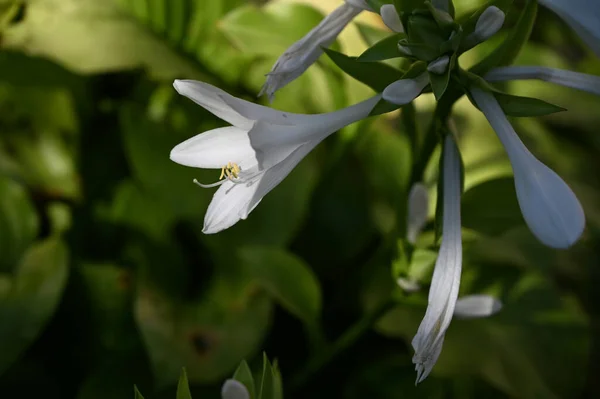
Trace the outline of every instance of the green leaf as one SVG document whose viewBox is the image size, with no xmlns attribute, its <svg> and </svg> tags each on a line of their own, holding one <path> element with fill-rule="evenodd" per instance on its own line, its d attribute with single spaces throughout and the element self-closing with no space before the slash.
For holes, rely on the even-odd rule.
<svg viewBox="0 0 600 399">
<path fill-rule="evenodd" d="M 428 72 L 432 89 L 433 92 L 437 101 L 439 101 L 446 91 L 450 81 L 450 75 L 455 66 L 457 53 L 454 53 L 451 57 L 445 72 L 442 74 L 437 74 L 433 72 Z"/>
<path fill-rule="evenodd" d="M 258 399 L 275 399 L 274 383 L 273 376 L 273 372 L 271 364 L 267 356 L 263 351 L 263 370 Z"/>
<path fill-rule="evenodd" d="M 4 287 L 0 292 L 0 324 L 0 374 L 2 374 L 37 337 L 51 318 L 60 302 L 66 284 L 68 273 L 68 249 L 60 239 L 55 237 L 51 237 L 44 241 L 32 245 L 24 255 L 12 278 L 7 278 L 2 274 Z"/>
<path fill-rule="evenodd" d="M 273 391 L 273 399 L 283 399 L 283 389 L 281 373 L 278 364 L 277 359 L 275 359 L 272 366 Z"/>
<path fill-rule="evenodd" d="M 324 49 L 325 52 L 336 65 L 345 72 L 354 78 L 370 87 L 376 91 L 381 92 L 390 84 L 397 80 L 402 76 L 402 72 L 386 64 L 378 62 L 365 63 L 357 61 L 357 57 L 350 57 L 330 49 Z"/>
<path fill-rule="evenodd" d="M 358 22 L 355 24 L 364 42 L 370 47 L 390 36 L 389 30 L 385 30 L 378 26 L 377 27 Z"/>
<path fill-rule="evenodd" d="M 246 361 L 242 360 L 234 373 L 233 378 L 234 379 L 242 383 L 247 388 L 250 395 L 250 399 L 254 399 L 256 396 L 256 391 L 255 387 L 254 378 L 250 369 Z"/>
<path fill-rule="evenodd" d="M 537 0 L 528 0 L 516 24 L 507 37 L 493 52 L 470 69 L 471 72 L 477 75 L 483 76 L 493 68 L 506 65 L 510 65 L 516 58 L 525 44 L 528 42 L 537 14 Z"/>
<path fill-rule="evenodd" d="M 134 385 L 134 399 L 144 399 L 143 395 L 140 392 L 137 387 L 137 386 Z"/>
<path fill-rule="evenodd" d="M 191 392 L 190 393 L 189 383 L 186 370 L 184 366 L 181 371 L 181 374 L 179 379 L 177 388 L 176 399 L 192 399 Z"/>
<path fill-rule="evenodd" d="M 299 258 L 283 250 L 257 247 L 247 247 L 239 251 L 242 264 L 252 278 L 254 279 L 287 310 L 312 327 L 316 325 L 320 317 L 322 300 L 319 282 L 310 268 Z"/>
<path fill-rule="evenodd" d="M 39 225 L 38 215 L 28 194 L 22 186 L 10 179 L 0 176 L 0 255 L 0 272 L 4 272 L 11 271 L 17 263 L 25 251 L 33 241 L 38 233 Z"/>
<path fill-rule="evenodd" d="M 513 178 L 500 178 L 498 179 L 490 180 L 475 186 L 466 191 L 462 200 L 462 225 L 466 227 L 487 235 L 498 235 L 516 226 L 523 225 L 524 221 L 517 200 Z"/>
<path fill-rule="evenodd" d="M 398 41 L 407 35 L 400 33 L 388 37 L 374 44 L 360 55 L 356 60 L 360 62 L 368 62 L 381 61 L 394 58 L 402 57 L 405 56 L 398 51 Z"/>
<path fill-rule="evenodd" d="M 512 95 L 503 93 L 494 92 L 494 95 L 502 108 L 506 115 L 517 117 L 531 117 L 548 115 L 554 113 L 566 111 L 566 109 L 539 99 Z"/>
</svg>

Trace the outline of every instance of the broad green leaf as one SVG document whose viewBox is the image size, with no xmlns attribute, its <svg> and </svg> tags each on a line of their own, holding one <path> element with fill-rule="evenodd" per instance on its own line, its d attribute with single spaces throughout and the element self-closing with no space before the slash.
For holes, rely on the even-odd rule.
<svg viewBox="0 0 600 399">
<path fill-rule="evenodd" d="M 519 54 L 521 50 L 529 38 L 537 15 L 537 0 L 527 0 L 526 4 L 515 26 L 513 27 L 508 36 L 493 52 L 470 69 L 471 72 L 477 75 L 483 76 L 492 69 L 499 66 L 510 65 Z"/>
<path fill-rule="evenodd" d="M 21 185 L 7 178 L 0 176 L 0 255 L 0 272 L 10 272 L 16 265 L 22 255 L 38 234 L 39 226 L 38 216 L 29 195 Z"/>
<path fill-rule="evenodd" d="M 234 379 L 242 383 L 247 388 L 250 395 L 250 399 L 256 398 L 256 392 L 254 378 L 250 369 L 246 361 L 242 360 L 240 363 L 233 376 L 233 380 Z"/>
<path fill-rule="evenodd" d="M 512 95 L 503 93 L 494 92 L 494 95 L 506 115 L 517 117 L 529 117 L 542 116 L 564 111 L 566 111 L 566 109 L 539 99 Z"/>
<path fill-rule="evenodd" d="M 189 387 L 189 383 L 186 370 L 185 368 L 186 367 L 182 368 L 180 377 L 178 383 L 177 388 L 176 399 L 192 399 L 192 398 Z"/>
<path fill-rule="evenodd" d="M 9 27 L 3 34 L 2 47 L 6 49 L 15 49 L 48 58 L 77 72 L 86 74 L 140 68 L 147 69 L 150 75 L 157 78 L 169 80 L 176 77 L 201 78 L 202 76 L 191 63 L 179 55 L 169 46 L 124 13 L 123 9 L 112 2 L 98 2 L 94 0 L 48 0 L 42 1 L 28 2 L 26 15 L 23 21 Z"/>
<path fill-rule="evenodd" d="M 350 57 L 330 49 L 324 49 L 325 52 L 336 65 L 345 72 L 354 78 L 370 87 L 377 92 L 383 91 L 388 85 L 401 78 L 402 72 L 384 63 L 376 62 L 365 63 L 357 61 L 357 57 Z"/>
<path fill-rule="evenodd" d="M 57 237 L 51 237 L 46 240 L 30 246 L 10 279 L 10 289 L 4 289 L 3 295 L 0 299 L 0 317 L 3 321 L 0 325 L 0 375 L 6 370 L 37 337 L 53 315 L 59 303 L 66 284 L 68 272 L 68 250 L 63 242 Z"/>
<path fill-rule="evenodd" d="M 516 194 L 514 186 L 514 182 L 512 178 L 500 178 L 498 179 L 490 180 L 475 186 L 466 191 L 462 200 L 462 224 L 463 226 L 488 235 L 496 235 L 502 233 L 511 228 L 519 225 L 523 225 L 524 221 L 516 198 Z"/>
<path fill-rule="evenodd" d="M 401 57 L 403 56 L 398 49 L 398 41 L 406 36 L 403 34 L 394 34 L 374 44 L 360 55 L 356 60 L 360 62 L 366 62 L 381 61 L 389 59 Z"/>
<path fill-rule="evenodd" d="M 250 276 L 254 279 L 287 310 L 312 327 L 316 325 L 320 317 L 321 309 L 321 291 L 318 280 L 310 268 L 302 260 L 283 250 L 254 247 L 250 247 L 239 250 L 240 257 L 244 268 Z"/>
<path fill-rule="evenodd" d="M 271 364 L 266 354 L 263 352 L 263 365 L 262 376 L 258 398 L 259 399 L 275 399 L 273 372 Z"/>
</svg>

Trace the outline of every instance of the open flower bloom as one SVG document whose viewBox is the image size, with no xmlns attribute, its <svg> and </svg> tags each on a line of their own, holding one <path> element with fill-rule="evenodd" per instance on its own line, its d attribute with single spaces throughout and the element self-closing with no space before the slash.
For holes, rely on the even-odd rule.
<svg viewBox="0 0 600 399">
<path fill-rule="evenodd" d="M 380 99 L 378 96 L 332 113 L 309 115 L 287 113 L 238 99 L 211 85 L 202 82 L 187 80 L 176 80 L 173 85 L 177 91 L 232 125 L 207 131 L 189 139 L 173 148 L 170 155 L 171 160 L 183 165 L 201 168 L 221 169 L 221 180 L 201 187 L 211 187 L 220 186 L 214 195 L 206 213 L 203 232 L 207 234 L 216 233 L 233 225 L 241 219 L 245 219 L 267 193 L 283 180 L 291 171 L 315 146 L 332 133 L 367 116 Z"/>
<path fill-rule="evenodd" d="M 600 57 L 600 8 L 597 0 L 539 0 L 539 3 L 550 9 L 566 22 L 595 53 Z"/>
<path fill-rule="evenodd" d="M 571 88 L 588 92 L 593 94 L 600 95 L 600 77 L 592 75 L 564 70 L 554 68 L 535 66 L 511 66 L 496 68 L 490 71 L 485 77 L 488 82 L 492 82 L 512 80 L 521 80 L 534 79 L 541 80 Z"/>
<path fill-rule="evenodd" d="M 567 184 L 553 171 L 532 155 L 519 138 L 503 112 L 495 97 L 490 93 L 477 88 L 471 88 L 471 94 L 478 107 L 482 111 L 497 134 L 507 153 L 511 163 L 513 171 L 518 201 L 524 218 L 531 231 L 541 242 L 550 247 L 557 248 L 568 248 L 578 240 L 585 228 L 585 218 L 583 210 L 576 196 Z"/>
<path fill-rule="evenodd" d="M 267 79 L 260 92 L 259 96 L 266 93 L 271 102 L 275 92 L 288 84 L 297 78 L 323 54 L 322 47 L 327 47 L 334 42 L 342 30 L 361 12 L 370 8 L 364 0 L 347 0 L 326 17 L 314 28 L 301 39 L 288 48 L 279 58 L 267 75 Z"/>
<path fill-rule="evenodd" d="M 446 331 L 452 319 L 459 291 L 462 261 L 461 220 L 460 214 L 461 186 L 460 156 L 456 145 L 449 134 L 445 139 L 444 146 L 443 177 L 443 211 L 442 242 L 436 262 L 433 275 L 428 298 L 428 306 L 424 317 L 412 342 L 415 353 L 412 359 L 416 366 L 417 376 L 417 383 L 421 382 L 429 375 L 441 352 Z"/>
<path fill-rule="evenodd" d="M 236 380 L 232 379 L 226 380 L 221 389 L 221 399 L 250 399 L 250 395 L 246 387 L 240 382 Z"/>
</svg>

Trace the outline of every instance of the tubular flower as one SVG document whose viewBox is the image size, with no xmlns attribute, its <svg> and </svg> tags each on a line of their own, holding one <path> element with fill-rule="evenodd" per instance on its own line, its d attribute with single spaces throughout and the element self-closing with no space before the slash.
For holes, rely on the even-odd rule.
<svg viewBox="0 0 600 399">
<path fill-rule="evenodd" d="M 542 163 L 528 150 L 519 138 L 493 95 L 480 89 L 472 88 L 471 93 L 478 107 L 484 114 L 497 134 L 505 149 L 512 165 L 518 201 L 524 218 L 531 231 L 541 242 L 550 247 L 557 248 L 568 248 L 580 238 L 585 226 L 585 218 L 583 210 L 578 200 L 573 192 L 569 187 L 557 174 Z"/>
<path fill-rule="evenodd" d="M 327 47 L 334 42 L 342 30 L 361 12 L 370 8 L 364 0 L 347 0 L 331 13 L 324 18 L 321 22 L 301 39 L 288 48 L 279 58 L 267 75 L 267 79 L 260 92 L 259 96 L 266 94 L 271 102 L 274 97 L 274 93 L 297 78 L 323 54 L 322 47 Z"/>
<path fill-rule="evenodd" d="M 220 186 L 214 195 L 205 216 L 203 232 L 207 234 L 216 233 L 232 226 L 241 219 L 245 219 L 267 193 L 283 180 L 300 161 L 320 142 L 334 132 L 367 116 L 380 99 L 378 96 L 338 111 L 324 114 L 308 115 L 287 113 L 238 99 L 211 85 L 202 82 L 187 80 L 176 80 L 173 85 L 177 91 L 232 125 L 207 131 L 191 138 L 173 148 L 170 155 L 171 160 L 183 165 L 201 168 L 221 169 L 221 180 L 212 184 L 195 183 L 203 187 Z"/>
<path fill-rule="evenodd" d="M 452 319 L 458 296 L 462 264 L 462 251 L 460 206 L 461 192 L 461 175 L 460 156 L 458 150 L 452 138 L 448 135 L 445 139 L 444 146 L 443 177 L 443 215 L 442 242 L 436 262 L 433 275 L 428 298 L 428 306 L 424 317 L 412 342 L 415 353 L 412 359 L 416 366 L 418 384 L 428 376 L 440 355 L 443 344 L 445 333 Z"/>
<path fill-rule="evenodd" d="M 539 0 L 539 3 L 550 9 L 566 22 L 593 51 L 596 55 L 600 57 L 600 9 L 597 0 Z"/>
</svg>

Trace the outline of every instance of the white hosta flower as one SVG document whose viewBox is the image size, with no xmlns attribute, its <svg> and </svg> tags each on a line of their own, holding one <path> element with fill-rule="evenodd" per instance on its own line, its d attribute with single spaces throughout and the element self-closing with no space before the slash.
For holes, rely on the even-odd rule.
<svg viewBox="0 0 600 399">
<path fill-rule="evenodd" d="M 398 33 L 404 33 L 404 28 L 396 9 L 396 7 L 392 4 L 383 4 L 380 9 L 380 14 L 385 25 L 391 30 Z"/>
<path fill-rule="evenodd" d="M 206 213 L 203 232 L 207 234 L 216 233 L 233 225 L 241 219 L 245 219 L 267 193 L 283 180 L 291 171 L 315 146 L 332 133 L 367 116 L 381 97 L 377 96 L 358 104 L 335 112 L 324 114 L 308 115 L 287 113 L 238 99 L 211 85 L 202 82 L 186 80 L 175 80 L 174 86 L 179 93 L 189 98 L 223 120 L 229 122 L 232 126 L 214 129 L 195 136 L 178 145 L 171 151 L 170 158 L 179 164 L 195 167 L 221 170 L 221 181 L 206 185 L 198 184 L 204 187 L 220 186 L 214 195 Z"/>
<path fill-rule="evenodd" d="M 443 210 L 442 242 L 436 262 L 428 297 L 428 306 L 424 317 L 412 342 L 415 353 L 412 361 L 416 364 L 417 378 L 417 383 L 421 382 L 428 376 L 436 362 L 442 349 L 445 333 L 452 319 L 459 291 L 462 261 L 461 220 L 460 214 L 461 184 L 460 157 L 458 149 L 449 134 L 445 139 L 444 146 L 443 177 Z"/>
<path fill-rule="evenodd" d="M 454 316 L 458 318 L 468 319 L 473 318 L 481 318 L 488 317 L 497 313 L 502 309 L 502 303 L 497 299 L 487 295 L 469 295 L 458 299 L 454 312 Z"/>
<path fill-rule="evenodd" d="M 427 73 L 424 73 L 413 79 L 402 79 L 388 85 L 384 90 L 382 94 L 383 98 L 387 101 L 399 105 L 403 105 L 410 102 L 420 95 L 423 90 L 429 83 L 429 79 Z"/>
<path fill-rule="evenodd" d="M 274 97 L 274 93 L 297 78 L 323 54 L 322 47 L 327 47 L 334 42 L 340 33 L 359 13 L 368 8 L 368 5 L 362 0 L 348 0 L 328 15 L 314 28 L 301 39 L 288 48 L 278 59 L 267 76 L 266 81 L 261 90 L 259 96 L 266 93 L 271 102 Z"/>
<path fill-rule="evenodd" d="M 407 230 L 407 239 L 410 244 L 415 244 L 418 236 L 427 222 L 428 218 L 429 202 L 429 197 L 427 189 L 422 183 L 415 183 L 409 192 L 408 201 Z"/>
<path fill-rule="evenodd" d="M 250 399 L 250 395 L 245 385 L 238 381 L 233 379 L 226 380 L 221 389 L 221 399 Z"/>
<path fill-rule="evenodd" d="M 487 81 L 492 82 L 512 80 L 521 80 L 534 79 L 541 80 L 571 88 L 588 92 L 593 94 L 600 95 L 600 77 L 592 75 L 553 68 L 536 66 L 510 66 L 496 68 L 490 71 L 485 77 Z"/>
<path fill-rule="evenodd" d="M 557 248 L 567 248 L 574 244 L 580 237 L 585 227 L 585 218 L 583 210 L 576 196 L 566 183 L 553 171 L 532 155 L 519 138 L 493 95 L 478 88 L 472 88 L 471 93 L 480 110 L 482 111 L 497 134 L 505 149 L 512 165 L 518 201 L 524 218 L 531 231 L 541 242 L 550 247 Z"/>
<path fill-rule="evenodd" d="M 476 23 L 475 31 L 469 35 L 466 39 L 468 47 L 472 47 L 487 40 L 498 32 L 501 28 L 505 20 L 505 13 L 496 6 L 490 6 L 482 13 Z"/>
<path fill-rule="evenodd" d="M 600 57 L 600 8 L 597 0 L 539 0 L 539 3 L 550 9 L 566 22 L 596 54 Z"/>
</svg>

